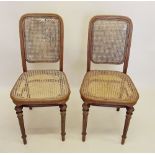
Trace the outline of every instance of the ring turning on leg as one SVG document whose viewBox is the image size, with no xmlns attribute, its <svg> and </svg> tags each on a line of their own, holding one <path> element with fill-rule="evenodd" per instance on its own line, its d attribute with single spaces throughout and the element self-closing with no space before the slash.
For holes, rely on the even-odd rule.
<svg viewBox="0 0 155 155">
<path fill-rule="evenodd" d="M 22 112 L 23 107 L 21 106 L 16 106 L 15 109 L 18 119 L 21 132 L 24 145 L 25 144 L 27 144 L 26 136 L 25 131 L 24 123 L 23 116 L 23 110 Z"/>
<path fill-rule="evenodd" d="M 84 142 L 86 140 L 86 136 L 87 132 L 86 131 L 87 127 L 87 123 L 89 110 L 90 105 L 88 105 L 84 103 L 82 106 L 83 106 L 83 121 L 82 134 L 82 141 Z"/>
</svg>

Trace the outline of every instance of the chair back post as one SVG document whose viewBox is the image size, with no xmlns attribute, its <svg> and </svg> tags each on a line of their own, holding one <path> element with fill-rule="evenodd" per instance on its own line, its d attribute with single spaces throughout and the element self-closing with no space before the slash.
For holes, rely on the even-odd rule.
<svg viewBox="0 0 155 155">
<path fill-rule="evenodd" d="M 61 32 L 60 33 L 60 50 L 61 48 L 60 55 L 60 62 L 59 67 L 60 65 L 60 71 L 63 71 L 63 60 L 64 46 L 64 26 L 62 18 L 59 16 L 60 24 L 60 28 Z"/>
<path fill-rule="evenodd" d="M 22 62 L 23 72 L 26 72 L 27 70 L 27 62 L 34 63 L 43 63 L 47 62 L 50 63 L 54 63 L 59 61 L 59 70 L 62 71 L 63 71 L 63 49 L 64 31 L 64 27 L 62 18 L 58 15 L 57 14 L 39 13 L 30 13 L 23 15 L 20 19 L 19 24 L 19 28 L 20 42 L 21 52 Z M 58 26 L 57 29 L 58 34 L 54 34 L 59 36 L 56 37 L 59 37 L 57 41 L 59 42 L 54 46 L 58 46 L 55 48 L 59 48 L 59 51 L 57 60 L 52 60 L 52 58 L 51 58 L 48 60 L 36 60 L 32 61 L 27 60 L 26 53 L 26 38 L 25 19 L 30 17 L 35 18 L 44 18 L 46 20 L 47 18 L 52 20 L 52 18 L 58 20 L 58 25 L 54 25 L 56 29 L 56 26 Z M 52 27 L 49 27 L 49 29 L 51 28 L 50 32 L 51 30 L 52 32 Z M 48 47 L 50 45 L 46 43 Z M 51 36 L 48 34 L 50 39 Z M 46 35 L 44 36 L 47 37 Z M 44 38 L 46 39 L 48 38 Z M 56 39 L 55 37 L 54 39 Z M 56 52 L 58 52 L 57 50 Z M 46 48 L 46 45 L 45 46 Z"/>
<path fill-rule="evenodd" d="M 19 25 L 19 30 L 20 40 L 21 54 L 22 62 L 23 72 L 26 72 L 27 70 L 26 58 L 25 53 L 24 38 L 25 25 L 23 21 L 25 17 L 25 15 L 24 15 L 20 18 Z"/>
<path fill-rule="evenodd" d="M 132 31 L 133 27 L 131 19 L 127 17 L 123 16 L 104 15 L 97 15 L 99 16 L 95 16 L 90 20 L 89 25 L 88 36 L 87 53 L 87 72 L 91 70 L 91 62 L 98 64 L 123 64 L 123 73 L 127 73 L 128 64 L 130 52 L 131 40 L 132 35 Z M 113 63 L 105 62 L 94 62 L 92 55 L 93 53 L 93 39 L 94 35 L 93 37 L 94 25 L 95 21 L 97 21 L 98 20 L 103 20 L 112 21 L 116 21 L 125 22 L 127 25 L 125 43 L 124 48 L 124 52 L 123 56 L 124 58 L 122 62 L 117 62 L 119 63 L 115 62 Z"/>
<path fill-rule="evenodd" d="M 125 73 L 126 75 L 127 72 L 129 59 L 130 53 L 131 41 L 132 37 L 133 25 L 131 19 L 128 18 L 127 21 L 128 19 L 128 23 L 129 25 L 127 37 L 128 37 L 127 50 L 125 55 L 123 69 L 123 73 Z"/>
<path fill-rule="evenodd" d="M 92 35 L 93 25 L 93 21 L 96 16 L 95 16 L 90 20 L 89 24 L 88 33 L 88 37 L 87 50 L 87 72 L 90 71 L 91 67 L 91 56 L 92 42 Z"/>
</svg>

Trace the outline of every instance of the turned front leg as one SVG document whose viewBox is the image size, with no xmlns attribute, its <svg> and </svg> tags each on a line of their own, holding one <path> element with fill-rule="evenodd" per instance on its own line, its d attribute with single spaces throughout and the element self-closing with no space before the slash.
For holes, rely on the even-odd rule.
<svg viewBox="0 0 155 155">
<path fill-rule="evenodd" d="M 129 126 L 131 117 L 133 113 L 134 109 L 133 107 L 128 108 L 130 107 L 127 108 L 125 123 L 123 132 L 121 144 L 124 144 L 125 142 L 126 137 Z"/>
<path fill-rule="evenodd" d="M 89 110 L 90 105 L 88 105 L 84 103 L 82 106 L 83 108 L 83 120 L 82 133 L 82 141 L 84 142 L 85 141 L 87 132 L 86 131 L 87 127 L 87 123 Z"/>
<path fill-rule="evenodd" d="M 61 131 L 62 141 L 65 141 L 65 134 L 66 136 L 65 127 L 66 114 L 66 110 L 67 106 L 66 104 L 58 106 L 60 107 L 61 119 Z"/>
<path fill-rule="evenodd" d="M 26 136 L 25 131 L 24 123 L 23 116 L 23 110 L 22 112 L 23 107 L 21 106 L 16 106 L 15 109 L 18 119 L 21 132 L 24 145 L 25 144 L 27 144 Z"/>
</svg>

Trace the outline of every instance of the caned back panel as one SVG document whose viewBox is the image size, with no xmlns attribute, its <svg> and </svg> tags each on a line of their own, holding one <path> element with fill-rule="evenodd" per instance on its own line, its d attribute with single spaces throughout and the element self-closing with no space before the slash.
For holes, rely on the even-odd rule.
<svg viewBox="0 0 155 155">
<path fill-rule="evenodd" d="M 90 26 L 89 41 L 90 43 L 88 44 L 92 47 L 88 47 L 90 52 L 90 58 L 92 62 L 97 63 L 117 64 L 122 64 L 125 60 L 125 55 L 127 52 L 128 42 L 130 42 L 128 37 L 130 25 L 129 27 L 129 20 L 130 19 L 121 17 L 113 16 L 103 16 L 97 17 L 97 15 L 95 19 L 94 17 L 92 21 L 91 19 Z"/>
<path fill-rule="evenodd" d="M 58 62 L 60 58 L 61 50 L 61 25 L 62 24 L 60 18 L 56 15 L 39 15 L 32 15 L 34 14 L 26 16 L 25 16 L 22 22 L 23 22 L 22 28 L 23 34 L 23 42 L 24 46 L 25 58 L 27 62 Z"/>
</svg>

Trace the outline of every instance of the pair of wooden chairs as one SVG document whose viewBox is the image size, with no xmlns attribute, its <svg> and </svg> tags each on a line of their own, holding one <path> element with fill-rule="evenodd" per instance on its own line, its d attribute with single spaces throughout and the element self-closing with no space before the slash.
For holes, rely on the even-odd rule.
<svg viewBox="0 0 155 155">
<path fill-rule="evenodd" d="M 22 59 L 23 72 L 15 84 L 10 95 L 16 106 L 15 107 L 22 135 L 23 143 L 27 144 L 23 118 L 23 107 L 28 107 L 31 109 L 34 107 L 59 106 L 61 114 L 61 129 L 62 141 L 65 141 L 65 120 L 67 104 L 66 103 L 70 94 L 70 89 L 64 72 L 63 71 L 63 36 L 64 38 L 63 22 L 60 16 L 55 14 L 26 14 L 21 17 L 19 26 L 20 32 L 20 39 Z M 121 143 L 124 144 L 130 120 L 134 108 L 133 107 L 136 103 L 139 97 L 138 93 L 133 83 L 127 73 L 128 62 L 130 49 L 132 30 L 132 23 L 129 18 L 122 16 L 96 16 L 91 19 L 89 26 L 88 39 L 87 64 L 87 72 L 82 83 L 80 91 L 81 97 L 84 101 L 83 108 L 83 123 L 82 140 L 85 141 L 86 135 L 87 122 L 89 107 L 92 106 L 97 106 L 116 107 L 119 112 L 119 108 L 126 108 L 127 110 L 123 134 Z M 59 70 L 27 70 L 27 63 L 46 63 L 54 63 L 59 62 L 60 66 Z M 91 62 L 98 64 L 124 64 L 123 72 L 102 70 L 91 70 Z"/>
</svg>

